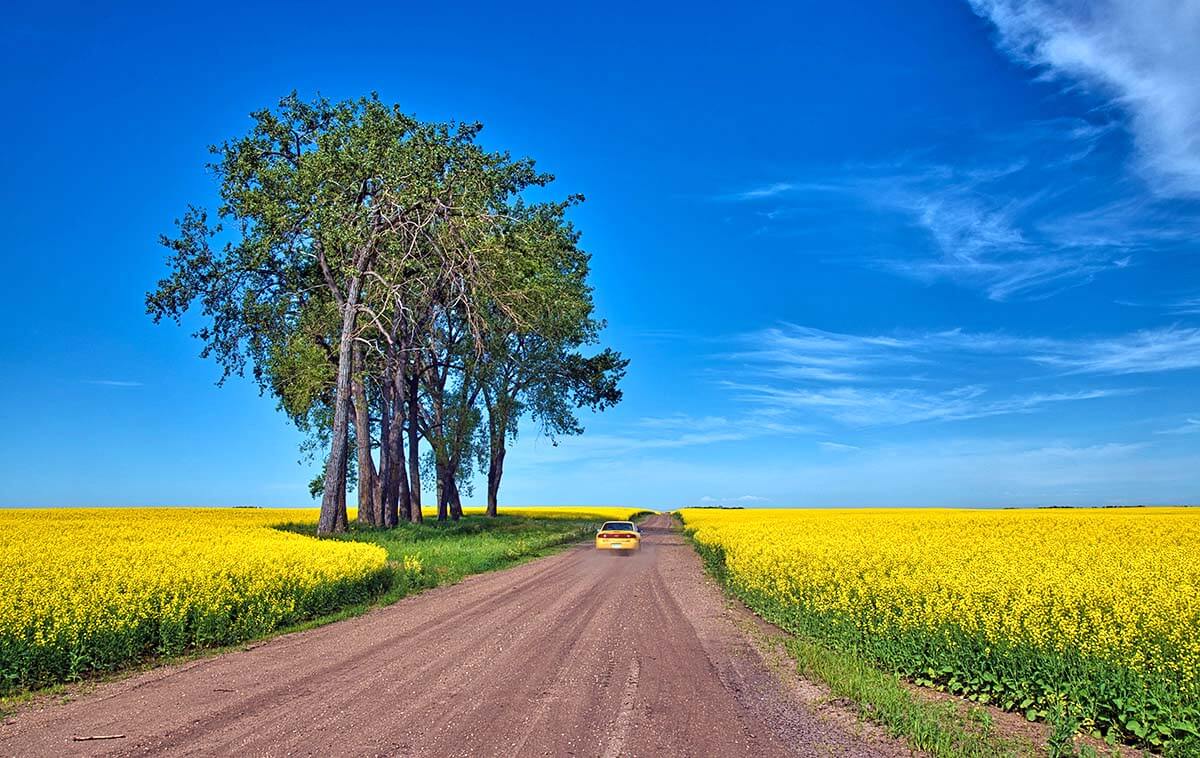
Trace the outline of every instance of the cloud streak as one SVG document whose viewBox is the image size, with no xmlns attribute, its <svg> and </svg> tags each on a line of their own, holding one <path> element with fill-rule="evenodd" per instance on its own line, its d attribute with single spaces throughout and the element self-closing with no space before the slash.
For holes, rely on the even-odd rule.
<svg viewBox="0 0 1200 758">
<path fill-rule="evenodd" d="M 1167 306 L 1168 311 L 1176 315 L 1200 315 L 1200 295 L 1188 297 L 1169 302 Z"/>
<path fill-rule="evenodd" d="M 944 364 L 955 355 L 1001 356 L 1054 369 L 1056 373 L 1120 376 L 1200 368 L 1200 328 L 1172 325 L 1107 337 L 1068 339 L 965 331 L 961 329 L 889 335 L 856 335 L 831 332 L 793 324 L 783 324 L 740 336 L 736 341 L 741 349 L 725 354 L 724 358 L 755 366 L 757 375 L 775 378 L 832 382 L 854 382 L 880 378 L 882 370 L 889 379 L 899 378 L 895 371 Z"/>
<path fill-rule="evenodd" d="M 1171 326 L 1163 328 L 1139 331 L 1116 337 L 1074 343 L 1061 341 L 1050 343 L 1051 347 L 1030 356 L 1031 360 L 1070 373 L 1120 375 L 1154 373 L 1199 368 L 1200 364 L 1200 329 Z"/>
<path fill-rule="evenodd" d="M 1175 427 L 1158 431 L 1156 434 L 1167 435 L 1183 435 L 1187 434 L 1200 433 L 1200 418 L 1187 418 L 1182 425 Z"/>
<path fill-rule="evenodd" d="M 842 382 L 857 381 L 863 372 L 881 363 L 892 363 L 910 346 L 907 340 L 885 336 L 860 336 L 834 333 L 792 324 L 785 324 L 743 336 L 739 339 L 742 349 L 726 354 L 727 359 L 755 364 L 764 372 L 778 378 Z"/>
<path fill-rule="evenodd" d="M 937 256 L 885 256 L 872 261 L 876 267 L 926 283 L 947 280 L 982 290 L 989 299 L 1039 298 L 1088 281 L 1103 272 L 1128 266 L 1130 251 L 1139 248 L 1141 220 L 1132 213 L 1102 233 L 1080 234 L 1086 227 L 1080 219 L 1053 206 L 1051 197 L 1025 189 L 1037 168 L 1024 161 L 991 167 L 957 167 L 946 165 L 899 165 L 886 172 L 853 176 L 846 180 L 846 189 L 874 209 L 898 215 L 928 240 Z M 1080 145 L 1067 135 L 1078 134 L 1081 127 L 1055 123 L 1044 127 L 1058 129 L 1059 133 L 1043 133 L 1039 139 L 1063 144 L 1066 149 L 1090 153 L 1091 134 Z M 1099 219 L 1115 219 L 1111 214 Z"/>
<path fill-rule="evenodd" d="M 1113 336 L 1070 339 L 951 330 L 877 335 L 842 334 L 791 324 L 783 324 L 737 337 L 737 349 L 718 357 L 735 365 L 719 383 L 742 403 L 795 422 L 818 416 L 854 428 L 893 426 L 927 422 L 950 422 L 1038 412 L 1057 405 L 1110 398 L 1142 391 L 1137 387 L 1060 386 L 1076 377 L 1118 377 L 1200 369 L 1200 329 L 1174 325 Z M 1038 380 L 1056 385 L 1044 390 L 1013 392 L 1015 381 Z"/>
<path fill-rule="evenodd" d="M 1158 242 L 1185 240 L 1189 231 L 1144 203 L 1115 201 L 1081 209 L 1063 205 L 1062 196 L 1074 179 L 1069 169 L 1056 191 L 1046 190 L 1045 166 L 1083 160 L 1108 130 L 1071 118 L 1035 124 L 1002 148 L 1032 154 L 1036 159 L 963 166 L 902 160 L 889 165 L 850 167 L 832 179 L 778 183 L 722 197 L 757 206 L 768 204 L 775 206 L 755 213 L 769 224 L 788 221 L 787 203 L 811 203 L 818 197 L 846 212 L 868 212 L 899 220 L 910 237 L 913 231 L 932 255 L 887 253 L 866 258 L 865 264 L 925 283 L 947 280 L 983 291 L 989 299 L 1037 298 L 1089 281 L 1098 274 L 1130 265 L 1131 256 Z"/>
<path fill-rule="evenodd" d="M 1196 124 L 1200 122 L 1200 87 L 1196 86 L 1196 73 L 1200 68 L 1200 4 L 1193 0 L 1101 0 L 1089 4 L 1060 0 L 968 0 L 975 12 L 995 24 L 1000 48 L 1018 62 L 1041 72 L 1046 78 L 1059 80 L 1097 93 L 1125 113 L 1138 150 L 1139 169 L 1156 192 L 1168 196 L 1200 196 L 1200 139 L 1196 135 Z"/>
<path fill-rule="evenodd" d="M 987 388 L 975 384 L 942 391 L 932 391 L 908 388 L 896 389 L 871 389 L 844 387 L 815 390 L 811 389 L 729 383 L 728 387 L 737 392 L 743 401 L 796 411 L 817 411 L 845 425 L 856 427 L 893 426 L 932 421 L 960 421 L 1004 415 L 1030 413 L 1050 404 L 1103 398 L 1129 394 L 1129 390 L 1101 389 L 1060 393 L 1036 393 L 994 398 Z"/>
<path fill-rule="evenodd" d="M 843 453 L 858 451 L 862 449 L 858 446 L 829 441 L 822 441 L 817 444 L 821 449 L 826 451 Z"/>
<path fill-rule="evenodd" d="M 775 182 L 728 195 L 721 199 L 739 200 L 742 201 L 757 200 L 774 197 L 796 189 L 796 185 L 788 182 Z"/>
<path fill-rule="evenodd" d="M 560 438 L 556 445 L 536 444 L 529 447 L 525 453 L 532 463 L 560 463 L 583 460 L 618 459 L 654 452 L 663 452 L 737 442 L 763 437 L 807 434 L 812 432 L 812 426 L 778 418 L 767 409 L 734 417 L 716 416 L 696 416 L 680 413 L 659 417 L 643 417 L 627 427 L 624 434 L 589 433 L 581 436 Z"/>
</svg>

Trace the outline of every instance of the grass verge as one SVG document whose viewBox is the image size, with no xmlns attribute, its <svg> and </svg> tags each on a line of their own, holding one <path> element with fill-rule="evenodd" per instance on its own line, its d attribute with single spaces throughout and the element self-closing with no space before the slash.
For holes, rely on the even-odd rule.
<svg viewBox="0 0 1200 758">
<path fill-rule="evenodd" d="M 391 529 L 362 528 L 352 524 L 350 531 L 327 539 L 369 543 L 384 548 L 393 571 L 391 586 L 371 605 L 386 605 L 414 592 L 459 581 L 467 576 L 508 567 L 546 554 L 561 546 L 574 543 L 590 536 L 598 525 L 596 521 L 561 518 L 540 518 L 500 515 L 493 518 L 468 514 L 458 521 L 405 523 Z M 285 524 L 277 528 L 315 537 L 315 524 Z"/>
<path fill-rule="evenodd" d="M 813 641 L 793 636 L 785 643 L 801 674 L 825 682 L 833 696 L 852 700 L 861 716 L 884 726 L 894 735 L 903 737 L 913 746 L 935 756 L 1015 756 L 1031 754 L 1031 747 L 995 732 L 991 716 L 986 710 L 976 707 L 961 709 L 955 703 L 924 700 L 916 696 L 895 676 L 882 671 L 855 655 L 831 649 Z"/>
</svg>

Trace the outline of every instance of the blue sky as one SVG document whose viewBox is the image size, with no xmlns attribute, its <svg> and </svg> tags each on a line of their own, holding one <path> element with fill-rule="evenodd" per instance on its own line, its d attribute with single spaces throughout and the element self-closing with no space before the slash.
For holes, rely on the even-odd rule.
<svg viewBox="0 0 1200 758">
<path fill-rule="evenodd" d="M 481 120 L 486 145 L 532 156 L 558 177 L 557 190 L 588 196 L 574 216 L 590 253 L 606 342 L 632 358 L 623 405 L 586 421 L 587 434 L 552 446 L 530 427 L 510 455 L 502 499 L 511 503 L 614 503 L 668 507 L 704 503 L 786 506 L 1094 504 L 1200 502 L 1200 137 L 1200 1 L 1130 0 L 945 3 L 781 4 L 733 11 L 726 5 L 481 6 L 348 8 L 209 4 L 199 9 L 74 6 L 9 10 L 0 37 L 0 92 L 7 104 L 0 169 L 4 405 L 0 428 L 0 505 L 199 504 L 311 505 L 296 432 L 247 381 L 217 387 L 218 367 L 202 360 L 187 328 L 151 325 L 141 299 L 165 270 L 156 239 L 189 202 L 213 203 L 205 146 L 246 130 L 248 113 L 293 90 L 341 99 L 374 91 L 423 118 Z"/>
</svg>

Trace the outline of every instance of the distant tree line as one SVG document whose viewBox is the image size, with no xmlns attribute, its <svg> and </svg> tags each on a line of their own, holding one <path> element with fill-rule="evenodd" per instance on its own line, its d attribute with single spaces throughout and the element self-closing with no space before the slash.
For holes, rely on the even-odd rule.
<svg viewBox="0 0 1200 758">
<path fill-rule="evenodd" d="M 203 207 L 191 206 L 163 242 L 169 251 L 169 274 L 146 297 L 147 313 L 157 322 L 200 310 L 202 354 L 220 363 L 223 381 L 248 369 L 259 386 L 308 435 L 307 450 L 326 453 L 324 469 L 312 488 L 321 495 L 320 534 L 347 529 L 347 487 L 357 484 L 359 521 L 386 527 L 422 519 L 422 480 L 434 478 L 439 520 L 461 517 L 463 491 L 479 466 L 487 473 L 487 513 L 495 515 L 508 447 L 526 415 L 549 436 L 581 434 L 577 408 L 603 409 L 618 402 L 627 360 L 611 349 L 594 350 L 602 324 L 595 318 L 587 254 L 566 214 L 582 197 L 533 202 L 524 196 L 554 180 L 528 159 L 486 150 L 477 143 L 480 124 L 422 122 L 372 96 L 353 101 L 302 100 L 293 93 L 273 108 L 253 113 L 249 133 L 211 148 L 221 201 L 213 218 Z"/>
</svg>

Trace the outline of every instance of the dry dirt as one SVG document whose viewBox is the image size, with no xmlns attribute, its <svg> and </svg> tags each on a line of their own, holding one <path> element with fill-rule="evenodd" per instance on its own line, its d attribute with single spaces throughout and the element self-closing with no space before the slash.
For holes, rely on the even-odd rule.
<svg viewBox="0 0 1200 758">
<path fill-rule="evenodd" d="M 414 596 L 353 619 L 273 639 L 250 649 L 158 669 L 98 687 L 65 704 L 44 701 L 28 706 L 0 725 L 0 756 L 131 755 L 664 756 L 909 756 L 905 746 L 780 681 L 737 620 L 745 611 L 729 604 L 703 572 L 698 558 L 664 515 L 646 521 L 643 549 L 627 558 L 580 546 L 551 557 Z M 80 741 L 76 738 L 116 735 L 115 739 Z"/>
</svg>

